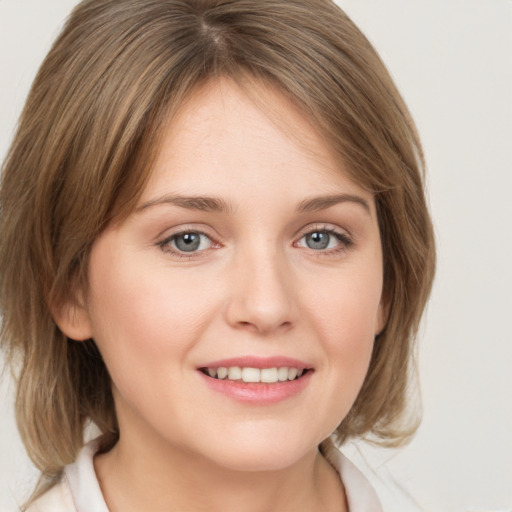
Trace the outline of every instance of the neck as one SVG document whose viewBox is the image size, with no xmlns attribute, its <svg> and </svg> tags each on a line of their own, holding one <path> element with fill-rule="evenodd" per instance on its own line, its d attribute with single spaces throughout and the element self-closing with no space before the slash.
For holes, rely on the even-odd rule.
<svg viewBox="0 0 512 512">
<path fill-rule="evenodd" d="M 106 502 L 111 512 L 132 512 L 144 510 L 162 512 L 170 510 L 221 512 L 266 512 L 273 509 L 282 512 L 299 512 L 303 511 L 340 512 L 347 510 L 344 491 L 338 475 L 318 451 L 312 451 L 290 467 L 272 471 L 236 471 L 219 466 L 199 455 L 190 453 L 175 447 L 166 450 L 161 447 L 141 446 L 122 437 L 110 452 L 95 457 L 95 467 Z"/>
</svg>

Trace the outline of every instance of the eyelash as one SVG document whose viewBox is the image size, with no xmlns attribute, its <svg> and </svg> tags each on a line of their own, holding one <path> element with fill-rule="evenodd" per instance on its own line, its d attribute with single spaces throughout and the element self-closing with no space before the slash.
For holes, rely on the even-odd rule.
<svg viewBox="0 0 512 512">
<path fill-rule="evenodd" d="M 211 236 L 197 229 L 183 229 L 172 234 L 157 244 L 161 248 L 164 253 L 167 253 L 177 258 L 187 260 L 201 258 L 208 249 L 205 249 L 188 253 L 172 247 L 170 244 L 181 236 L 189 234 L 196 234 L 205 237 L 209 239 L 213 247 L 221 245 L 214 241 Z"/>
<path fill-rule="evenodd" d="M 353 246 L 354 242 L 352 238 L 347 233 L 341 232 L 335 228 L 324 225 L 315 225 L 317 226 L 307 228 L 300 236 L 297 242 L 294 243 L 294 247 L 305 237 L 314 233 L 324 233 L 336 238 L 339 243 L 336 247 L 324 250 L 319 250 L 309 249 L 315 257 L 327 256 L 335 256 L 347 251 Z"/>
<path fill-rule="evenodd" d="M 157 244 L 164 253 L 168 253 L 174 257 L 185 260 L 196 259 L 204 256 L 208 249 L 220 247 L 220 244 L 214 240 L 211 236 L 197 229 L 184 229 L 170 235 Z M 334 256 L 347 251 L 352 247 L 354 243 L 350 236 L 345 233 L 339 232 L 337 229 L 323 225 L 311 227 L 304 230 L 296 242 L 293 243 L 294 247 L 299 247 L 297 244 L 305 237 L 314 233 L 324 233 L 334 237 L 338 240 L 339 244 L 335 247 L 330 249 L 315 250 L 310 248 L 310 252 L 317 257 L 326 256 Z M 170 244 L 180 237 L 189 234 L 195 234 L 209 239 L 213 247 L 205 249 L 187 252 L 172 247 Z"/>
</svg>

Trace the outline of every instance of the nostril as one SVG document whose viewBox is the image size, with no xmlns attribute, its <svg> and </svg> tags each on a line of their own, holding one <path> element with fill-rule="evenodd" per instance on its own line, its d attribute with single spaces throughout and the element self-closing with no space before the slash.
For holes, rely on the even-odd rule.
<svg viewBox="0 0 512 512">
<path fill-rule="evenodd" d="M 292 294 L 286 293 L 284 289 L 277 289 L 275 284 L 276 278 L 274 278 L 272 283 L 255 275 L 249 284 L 241 278 L 239 286 L 234 286 L 227 302 L 225 312 L 227 322 L 234 328 L 245 329 L 264 335 L 274 331 L 288 328 L 293 324 L 296 317 L 296 311 Z"/>
<path fill-rule="evenodd" d="M 250 330 L 250 331 L 261 335 L 265 335 L 277 332 L 281 332 L 284 330 L 288 330 L 293 324 L 289 321 L 285 321 L 281 323 L 277 322 L 273 323 L 269 322 L 265 322 L 260 320 L 255 320 L 254 322 L 248 321 L 240 321 L 234 326 L 240 329 Z"/>
</svg>

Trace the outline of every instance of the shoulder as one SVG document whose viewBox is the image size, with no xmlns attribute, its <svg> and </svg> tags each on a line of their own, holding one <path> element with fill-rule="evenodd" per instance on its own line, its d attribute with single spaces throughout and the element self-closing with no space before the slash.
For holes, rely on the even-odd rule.
<svg viewBox="0 0 512 512">
<path fill-rule="evenodd" d="M 69 486 L 66 478 L 62 478 L 57 484 L 33 502 L 26 510 L 26 512 L 76 512 L 76 510 Z"/>
</svg>

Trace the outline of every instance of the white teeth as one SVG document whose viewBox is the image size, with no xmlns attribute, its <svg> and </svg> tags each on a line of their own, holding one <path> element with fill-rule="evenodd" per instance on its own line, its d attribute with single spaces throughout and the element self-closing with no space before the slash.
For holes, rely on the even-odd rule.
<svg viewBox="0 0 512 512">
<path fill-rule="evenodd" d="M 282 367 L 278 369 L 278 380 L 280 381 L 284 381 L 288 380 L 288 368 L 286 367 Z"/>
<path fill-rule="evenodd" d="M 268 368 L 266 369 L 262 369 L 261 372 L 261 382 L 270 383 L 274 383 L 278 381 L 278 369 L 276 368 Z"/>
<path fill-rule="evenodd" d="M 242 369 L 239 367 L 230 367 L 228 370 L 228 376 L 229 380 L 240 380 L 242 377 Z"/>
<path fill-rule="evenodd" d="M 247 367 L 249 368 L 243 368 L 242 371 L 242 380 L 245 382 L 260 382 L 260 373 L 261 373 L 259 369 L 253 368 Z"/>
<path fill-rule="evenodd" d="M 228 369 L 225 367 L 219 367 L 217 370 L 217 378 L 220 379 L 224 379 L 228 374 Z"/>
<path fill-rule="evenodd" d="M 206 369 L 209 376 L 220 380 L 226 379 L 236 381 L 241 381 L 248 383 L 273 383 L 293 380 L 302 376 L 305 370 L 291 367 L 281 367 L 265 368 L 261 369 L 249 367 L 220 367 L 218 368 L 210 367 Z"/>
<path fill-rule="evenodd" d="M 298 373 L 298 370 L 295 368 L 289 368 L 288 373 L 288 380 L 292 380 L 296 378 Z"/>
</svg>

